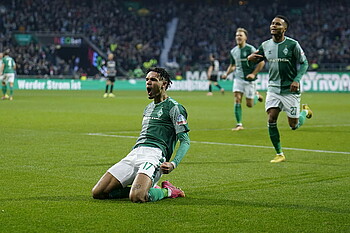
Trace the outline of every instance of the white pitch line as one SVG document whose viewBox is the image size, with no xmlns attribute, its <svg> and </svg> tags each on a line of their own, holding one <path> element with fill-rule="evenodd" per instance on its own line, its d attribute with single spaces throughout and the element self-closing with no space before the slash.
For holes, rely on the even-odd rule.
<svg viewBox="0 0 350 233">
<path fill-rule="evenodd" d="M 111 137 L 126 138 L 137 138 L 139 137 L 133 136 L 117 135 L 111 135 L 99 133 L 89 133 L 86 135 L 99 136 Z"/>
<path fill-rule="evenodd" d="M 273 147 L 265 146 L 253 145 L 241 144 L 229 143 L 211 142 L 195 141 L 191 141 L 191 143 L 195 143 L 211 145 L 215 145 L 232 146 L 245 147 L 256 148 L 273 149 Z M 349 154 L 350 156 L 350 152 L 335 151 L 317 150 L 307 149 L 297 148 L 293 148 L 283 147 L 283 150 L 292 150 L 297 151 L 314 152 L 322 153 L 339 154 Z M 99 136 L 111 137 L 124 138 L 131 138 L 136 139 L 139 137 L 135 136 L 115 135 L 111 135 L 99 133 L 89 133 L 86 135 Z"/>
<path fill-rule="evenodd" d="M 337 125 L 303 125 L 302 128 L 320 128 L 337 127 L 349 127 L 350 125 L 350 124 L 341 124 Z M 191 131 L 224 131 L 231 130 L 231 128 L 219 128 L 215 129 L 191 129 Z M 245 129 L 249 130 L 254 129 L 267 129 L 267 125 L 266 127 L 246 127 L 245 125 Z M 290 127 L 286 126 L 280 126 L 277 128 L 282 129 L 290 129 Z"/>
</svg>

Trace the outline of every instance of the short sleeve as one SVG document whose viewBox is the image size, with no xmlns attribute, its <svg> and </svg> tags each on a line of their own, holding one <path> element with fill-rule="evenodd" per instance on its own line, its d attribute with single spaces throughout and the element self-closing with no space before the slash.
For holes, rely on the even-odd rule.
<svg viewBox="0 0 350 233">
<path fill-rule="evenodd" d="M 231 53 L 230 54 L 230 63 L 231 65 L 235 65 L 235 59 L 233 57 Z"/>
<path fill-rule="evenodd" d="M 264 56 L 265 58 L 264 52 L 263 45 L 260 45 L 258 49 L 259 53 L 258 51 L 258 54 Z"/>
<path fill-rule="evenodd" d="M 257 51 L 257 49 L 253 46 L 251 46 L 251 53 L 253 53 Z"/>
</svg>

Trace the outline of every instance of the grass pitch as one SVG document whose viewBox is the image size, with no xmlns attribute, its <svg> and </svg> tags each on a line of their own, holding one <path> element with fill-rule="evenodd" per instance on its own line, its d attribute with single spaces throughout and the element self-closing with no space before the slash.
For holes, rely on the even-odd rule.
<svg viewBox="0 0 350 233">
<path fill-rule="evenodd" d="M 15 91 L 15 101 L 0 101 L 0 232 L 350 232 L 350 142 L 350 94 L 306 93 L 302 94 L 302 103 L 308 103 L 314 111 L 314 117 L 296 132 L 289 129 L 285 113 L 281 113 L 278 125 L 287 162 L 279 164 L 268 163 L 275 155 L 268 136 L 266 124 L 267 119 L 263 104 L 259 103 L 252 109 L 243 106 L 244 131 L 232 132 L 231 128 L 235 125 L 233 114 L 233 93 L 227 93 L 223 96 L 216 92 L 209 98 L 202 92 L 168 92 L 172 97 L 185 106 L 189 114 L 190 137 L 192 141 L 190 150 L 178 168 L 168 175 L 164 175 L 162 180 L 168 179 L 185 191 L 186 198 L 168 199 L 153 203 L 134 204 L 126 200 L 92 200 L 90 190 L 105 171 L 129 152 L 141 128 L 142 112 L 149 101 L 144 91 L 116 91 L 116 99 L 102 99 L 102 92 L 88 91 Z"/>
</svg>

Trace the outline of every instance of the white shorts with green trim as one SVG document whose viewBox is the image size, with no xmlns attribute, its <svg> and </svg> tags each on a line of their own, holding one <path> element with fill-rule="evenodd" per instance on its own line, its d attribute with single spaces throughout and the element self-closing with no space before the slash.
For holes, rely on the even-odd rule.
<svg viewBox="0 0 350 233">
<path fill-rule="evenodd" d="M 15 75 L 14 73 L 5 73 L 0 77 L 2 77 L 1 80 L 2 82 L 9 83 L 14 83 Z"/>
<path fill-rule="evenodd" d="M 243 93 L 246 97 L 246 98 L 250 99 L 254 99 L 256 91 L 256 82 L 254 81 L 251 82 L 243 80 L 239 78 L 235 78 L 234 80 L 233 87 L 233 92 L 239 92 Z"/>
<path fill-rule="evenodd" d="M 127 156 L 107 170 L 111 174 L 121 183 L 123 187 L 125 187 L 132 184 L 137 174 L 142 173 L 148 176 L 152 180 L 153 184 L 156 184 L 160 178 L 162 174 L 161 173 L 160 166 L 165 160 L 162 154 L 162 151 L 158 148 L 140 146 L 132 150 Z"/>
<path fill-rule="evenodd" d="M 300 101 L 301 95 L 299 94 L 279 94 L 271 92 L 267 92 L 266 100 L 265 105 L 265 111 L 267 111 L 271 108 L 278 108 L 282 111 L 286 112 L 287 116 L 290 118 L 299 118 L 300 110 Z"/>
</svg>

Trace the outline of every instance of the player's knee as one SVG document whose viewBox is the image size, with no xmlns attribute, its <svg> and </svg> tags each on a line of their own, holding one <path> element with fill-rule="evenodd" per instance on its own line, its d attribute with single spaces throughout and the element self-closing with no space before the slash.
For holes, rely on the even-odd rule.
<svg viewBox="0 0 350 233">
<path fill-rule="evenodd" d="M 250 108 L 253 107 L 253 103 L 247 102 L 246 106 Z"/>
<path fill-rule="evenodd" d="M 92 197 L 95 199 L 105 199 L 105 194 L 95 187 L 92 189 Z"/>
<path fill-rule="evenodd" d="M 289 125 L 292 130 L 296 130 L 298 127 L 298 122 L 289 122 Z"/>
<path fill-rule="evenodd" d="M 96 192 L 93 188 L 92 190 L 92 197 L 95 199 L 101 199 L 100 194 L 101 193 Z"/>
<path fill-rule="evenodd" d="M 134 203 L 144 203 L 148 201 L 147 195 L 145 195 L 139 192 L 138 193 L 132 192 L 131 192 L 129 196 L 129 199 Z"/>
<path fill-rule="evenodd" d="M 291 130 L 295 130 L 299 128 L 299 124 L 290 124 L 290 126 Z"/>
<path fill-rule="evenodd" d="M 273 124 L 277 123 L 277 119 L 272 117 L 269 117 L 268 120 L 268 124 Z"/>
</svg>

